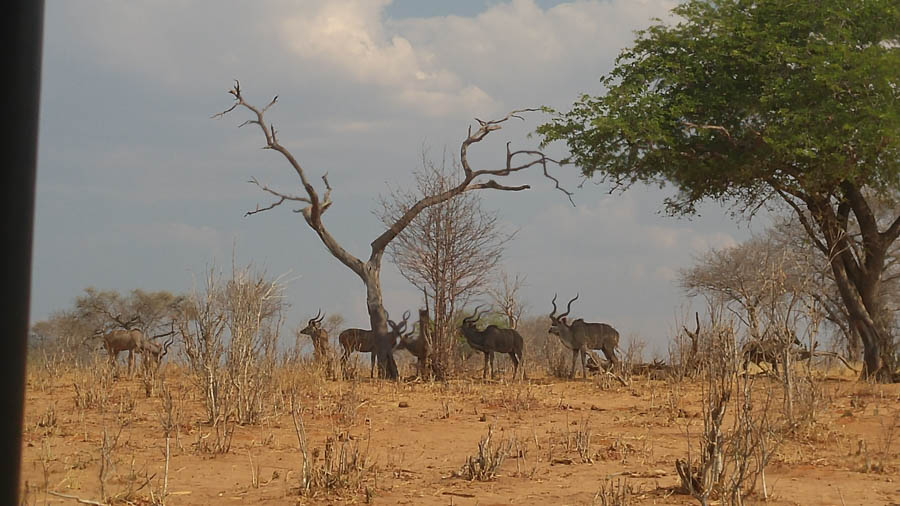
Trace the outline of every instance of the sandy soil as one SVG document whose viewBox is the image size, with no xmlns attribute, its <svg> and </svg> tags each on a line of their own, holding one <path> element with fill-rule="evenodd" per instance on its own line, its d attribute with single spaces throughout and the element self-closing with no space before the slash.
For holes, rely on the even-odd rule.
<svg viewBox="0 0 900 506">
<path fill-rule="evenodd" d="M 76 504 L 51 492 L 96 501 L 101 497 L 101 471 L 105 496 L 120 503 L 152 504 L 166 487 L 169 505 L 337 503 L 414 504 L 604 504 L 601 489 L 625 491 L 628 500 L 608 504 L 697 504 L 696 500 L 679 492 L 674 460 L 688 456 L 688 432 L 694 438 L 702 429 L 700 386 L 695 382 L 674 383 L 635 377 L 627 387 L 605 378 L 569 380 L 539 377 L 523 383 L 474 379 L 439 383 L 299 379 L 295 383 L 313 466 L 322 468 L 327 444 L 338 456 L 342 450 L 350 471 L 329 476 L 339 484 L 301 495 L 298 490 L 303 462 L 287 395 L 273 395 L 267 408 L 271 414 L 257 424 L 236 427 L 228 454 L 211 454 L 200 449 L 216 440 L 208 425 L 201 424 L 203 409 L 197 389 L 177 367 L 169 366 L 162 372 L 173 399 L 178 430 L 169 439 L 168 477 L 165 482 L 166 442 L 161 421 L 166 414 L 157 383 L 149 396 L 141 378 L 120 377 L 104 392 L 85 385 L 86 371 L 30 373 L 23 445 L 22 485 L 28 504 Z M 765 472 L 769 504 L 873 505 L 900 504 L 900 458 L 900 385 L 867 385 L 845 378 L 821 380 L 817 417 L 784 437 Z M 492 480 L 468 481 L 462 468 L 491 428 L 493 448 L 509 443 L 509 454 Z M 759 378 L 755 385 L 762 392 L 781 389 L 775 379 Z M 758 481 L 755 492 L 744 500 L 750 504 L 766 502 Z"/>
</svg>

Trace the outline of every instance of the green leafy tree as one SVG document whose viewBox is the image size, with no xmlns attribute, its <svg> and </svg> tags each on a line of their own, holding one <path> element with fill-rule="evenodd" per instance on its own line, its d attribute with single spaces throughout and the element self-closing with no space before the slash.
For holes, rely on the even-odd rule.
<svg viewBox="0 0 900 506">
<path fill-rule="evenodd" d="M 761 205 L 781 203 L 792 208 L 814 245 L 828 260 L 843 305 L 864 346 L 864 376 L 889 381 L 896 369 L 894 342 L 880 287 L 887 252 L 900 233 L 897 199 L 900 180 L 900 5 L 894 0 L 822 0 L 814 3 L 779 0 L 691 0 L 673 9 L 677 24 L 658 24 L 638 33 L 634 45 L 621 53 L 612 72 L 601 81 L 607 92 L 601 96 L 582 96 L 568 112 L 560 113 L 539 129 L 545 143 L 563 139 L 571 152 L 570 162 L 622 191 L 637 182 L 674 186 L 676 192 L 664 202 L 670 214 L 693 214 L 699 202 L 709 200 L 732 204 L 737 212 L 754 213 Z M 889 219 L 879 219 L 873 211 L 874 197 L 894 199 L 894 213 Z"/>
</svg>

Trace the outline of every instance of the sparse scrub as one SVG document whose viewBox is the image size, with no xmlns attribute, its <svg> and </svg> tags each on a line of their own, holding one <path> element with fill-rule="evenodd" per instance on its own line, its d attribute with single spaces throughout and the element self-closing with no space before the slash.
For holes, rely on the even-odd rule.
<svg viewBox="0 0 900 506">
<path fill-rule="evenodd" d="M 737 374 L 739 361 L 733 321 L 719 320 L 713 322 L 699 336 L 700 344 L 710 351 L 708 362 L 702 372 L 701 393 L 703 429 L 697 443 L 691 442 L 690 421 L 686 427 L 689 446 L 687 460 L 676 459 L 675 466 L 680 478 L 683 492 L 692 495 L 704 506 L 711 500 L 726 501 L 731 504 L 742 504 L 743 498 L 753 490 L 759 479 L 763 496 L 768 497 L 765 469 L 783 439 L 783 430 L 770 416 L 773 398 L 772 389 L 764 389 L 767 395 L 760 406 L 755 400 L 754 377 Z M 725 422 L 729 405 L 732 409 L 730 428 Z M 692 448 L 699 448 L 699 457 L 692 456 Z"/>
<path fill-rule="evenodd" d="M 75 371 L 73 383 L 75 398 L 75 406 L 82 409 L 97 409 L 102 412 L 106 409 L 114 382 L 113 372 L 105 361 L 95 360 L 93 364 L 87 368 Z"/>
<path fill-rule="evenodd" d="M 276 348 L 283 320 L 283 289 L 279 280 L 267 280 L 264 273 L 256 272 L 249 266 L 242 269 L 233 268 L 232 279 L 226 284 L 224 292 L 226 324 L 230 333 L 225 364 L 228 381 L 233 392 L 236 422 L 242 424 L 257 423 L 263 414 L 262 402 L 274 389 L 274 370 L 276 363 Z"/>
<path fill-rule="evenodd" d="M 454 475 L 472 481 L 489 481 L 496 478 L 500 468 L 504 461 L 510 454 L 514 445 L 510 440 L 501 442 L 495 446 L 493 426 L 489 426 L 487 435 L 480 440 L 478 444 L 478 453 L 467 457 L 466 462 Z"/>
<path fill-rule="evenodd" d="M 634 504 L 635 496 L 639 494 L 635 489 L 633 485 L 628 482 L 627 478 L 616 479 L 608 478 L 605 482 L 601 484 L 599 489 L 592 499 L 592 506 L 628 506 Z"/>
<path fill-rule="evenodd" d="M 370 470 L 367 453 L 361 453 L 358 443 L 347 438 L 327 437 L 322 450 L 310 447 L 300 407 L 293 390 L 290 395 L 291 416 L 299 446 L 301 460 L 300 481 L 298 491 L 302 496 L 316 496 L 322 493 L 339 493 L 343 491 L 358 492 L 362 489 L 365 477 Z M 371 492 L 367 489 L 367 494 Z"/>
</svg>

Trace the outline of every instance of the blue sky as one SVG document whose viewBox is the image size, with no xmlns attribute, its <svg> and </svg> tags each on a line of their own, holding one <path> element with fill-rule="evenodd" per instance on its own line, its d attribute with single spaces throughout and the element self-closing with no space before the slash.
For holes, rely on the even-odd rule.
<svg viewBox="0 0 900 506">
<path fill-rule="evenodd" d="M 258 131 L 235 128 L 245 118 L 239 114 L 213 121 L 209 116 L 230 106 L 227 90 L 238 77 L 248 99 L 261 105 L 278 93 L 280 101 L 267 115 L 314 180 L 327 171 L 335 193 L 325 222 L 347 249 L 367 258 L 368 244 L 382 229 L 372 211 L 391 185 L 407 185 L 426 145 L 433 153 L 456 152 L 473 118 L 500 117 L 512 109 L 545 105 L 565 109 L 582 93 L 601 93 L 597 82 L 623 47 L 655 17 L 666 19 L 672 0 L 486 1 L 361 0 L 234 2 L 117 2 L 48 0 L 46 11 L 32 300 L 33 322 L 69 305 L 84 288 L 188 291 L 210 263 L 229 270 L 232 258 L 296 278 L 287 288 L 291 326 L 323 309 L 342 314 L 350 325 L 366 325 L 364 294 L 360 281 L 328 254 L 299 216 L 283 208 L 246 218 L 244 212 L 269 201 L 247 181 L 252 177 L 290 192 L 298 186 L 284 160 L 264 150 Z M 677 271 L 708 248 L 731 245 L 749 235 L 748 223 L 736 223 L 713 205 L 692 221 L 659 216 L 664 190 L 640 187 L 621 195 L 609 195 L 606 187 L 589 183 L 575 193 L 575 208 L 540 175 L 528 174 L 513 181 L 534 186 L 528 193 L 483 193 L 486 207 L 499 210 L 506 228 L 520 231 L 507 250 L 503 268 L 527 277 L 525 296 L 531 314 L 547 314 L 553 293 L 582 294 L 572 314 L 613 324 L 624 335 L 634 335 L 662 347 L 688 303 L 674 281 Z M 527 135 L 546 118 L 536 114 L 495 134 L 471 153 L 471 161 L 485 167 L 503 164 L 506 141 L 524 149 L 537 143 Z M 396 314 L 419 305 L 417 292 L 386 262 L 383 280 L 387 309 Z M 581 182 L 574 168 L 556 170 L 564 185 L 573 189 Z"/>
</svg>

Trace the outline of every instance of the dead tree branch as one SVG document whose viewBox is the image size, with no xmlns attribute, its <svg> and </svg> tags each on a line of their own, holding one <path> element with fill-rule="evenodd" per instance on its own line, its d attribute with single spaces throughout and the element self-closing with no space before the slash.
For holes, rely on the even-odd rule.
<svg viewBox="0 0 900 506">
<path fill-rule="evenodd" d="M 558 180 L 550 175 L 547 164 L 561 164 L 538 151 L 529 150 L 511 151 L 508 144 L 505 166 L 499 169 L 473 169 L 468 160 L 468 148 L 482 141 L 490 133 L 501 129 L 504 123 L 513 118 L 524 119 L 522 113 L 538 111 L 540 109 L 521 109 L 512 111 L 500 119 L 487 121 L 475 118 L 479 126 L 474 132 L 470 125 L 467 138 L 461 143 L 460 162 L 465 175 L 458 185 L 439 193 L 424 196 L 398 217 L 396 221 L 371 242 L 371 254 L 365 262 L 345 250 L 330 233 L 322 221 L 322 216 L 331 204 L 331 188 L 326 174 L 322 176 L 325 191 L 322 197 L 309 179 L 305 170 L 289 150 L 279 143 L 274 126 L 266 122 L 264 115 L 277 101 L 277 95 L 262 109 L 245 101 L 239 81 L 235 80 L 234 86 L 229 92 L 235 101 L 230 107 L 211 118 L 221 118 L 241 107 L 253 116 L 239 125 L 257 125 L 265 138 L 265 148 L 279 152 L 290 165 L 300 180 L 306 196 L 293 195 L 274 190 L 253 179 L 252 183 L 277 199 L 270 204 L 247 212 L 245 216 L 270 210 L 287 201 L 302 202 L 306 206 L 296 211 L 302 213 L 308 225 L 315 231 L 331 254 L 360 277 L 367 288 L 367 304 L 373 331 L 377 335 L 379 366 L 388 376 L 395 378 L 397 374 L 386 324 L 387 319 L 381 296 L 380 277 L 381 262 L 387 245 L 403 231 L 422 210 L 449 200 L 467 191 L 486 189 L 505 191 L 519 191 L 529 189 L 528 185 L 513 186 L 499 183 L 495 178 L 508 176 L 537 165 L 541 166 L 545 175 L 571 199 L 571 193 L 561 187 Z M 513 162 L 525 157 L 529 158 L 520 164 Z"/>
</svg>

